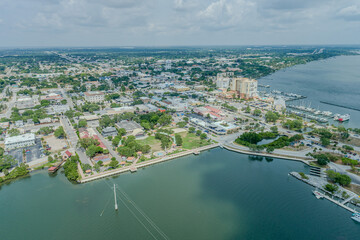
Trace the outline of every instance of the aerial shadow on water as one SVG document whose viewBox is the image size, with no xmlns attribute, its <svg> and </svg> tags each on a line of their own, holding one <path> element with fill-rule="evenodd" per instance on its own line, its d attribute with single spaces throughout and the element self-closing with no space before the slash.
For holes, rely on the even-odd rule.
<svg viewBox="0 0 360 240">
<path fill-rule="evenodd" d="M 199 196 L 204 201 L 208 201 L 217 203 L 217 207 L 221 210 L 221 206 L 231 206 L 230 209 L 220 213 L 221 221 L 226 222 L 232 226 L 229 230 L 230 237 L 227 239 L 291 239 L 290 235 L 293 228 L 288 231 L 285 229 L 280 231 L 274 228 L 286 226 L 287 221 L 280 218 L 273 218 L 278 214 L 283 214 L 287 218 L 287 213 L 281 209 L 288 207 L 282 205 L 283 199 L 282 195 L 293 188 L 288 181 L 288 172 L 295 170 L 299 171 L 303 167 L 302 163 L 278 159 L 274 159 L 270 157 L 252 156 L 237 153 L 221 149 L 213 149 L 210 156 L 205 156 L 197 161 L 207 165 L 205 170 L 201 176 L 201 192 Z M 289 184 L 285 188 L 279 187 L 287 183 Z"/>
</svg>

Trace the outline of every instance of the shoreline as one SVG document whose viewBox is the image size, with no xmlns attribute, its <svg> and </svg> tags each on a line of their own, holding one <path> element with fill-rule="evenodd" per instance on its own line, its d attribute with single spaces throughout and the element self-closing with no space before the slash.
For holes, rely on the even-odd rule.
<svg viewBox="0 0 360 240">
<path fill-rule="evenodd" d="M 131 172 L 135 172 L 139 168 L 147 167 L 148 166 L 159 163 L 174 159 L 185 156 L 193 154 L 198 154 L 202 151 L 208 150 L 219 147 L 218 143 L 214 144 L 213 144 L 198 148 L 170 155 L 139 163 L 133 166 L 129 166 L 122 168 L 112 170 L 82 178 L 82 179 L 77 182 L 80 184 L 85 183 L 103 178 L 109 177 L 121 174 L 129 171 Z"/>
<path fill-rule="evenodd" d="M 243 154 L 250 155 L 266 157 L 278 158 L 286 160 L 294 161 L 298 161 L 310 166 L 309 162 L 303 159 L 291 156 L 278 155 L 266 153 L 255 152 L 244 150 L 238 149 L 227 145 L 223 145 L 224 148 L 230 151 L 231 151 Z"/>
<path fill-rule="evenodd" d="M 325 194 L 322 194 L 323 197 L 328 200 L 345 209 L 353 213 L 357 213 L 357 211 L 347 206 L 340 202 L 333 199 Z M 301 178 L 297 172 L 291 172 L 288 174 L 294 177 L 294 178 L 299 180 L 313 187 L 318 188 L 318 186 L 310 181 L 305 179 Z M 357 194 L 353 192 L 352 192 L 356 197 Z M 346 201 L 348 199 L 343 199 L 343 201 Z M 348 190 L 346 190 L 350 192 L 352 191 Z M 325 191 L 322 189 L 321 189 L 321 190 Z M 349 197 L 352 198 L 352 196 Z"/>
</svg>

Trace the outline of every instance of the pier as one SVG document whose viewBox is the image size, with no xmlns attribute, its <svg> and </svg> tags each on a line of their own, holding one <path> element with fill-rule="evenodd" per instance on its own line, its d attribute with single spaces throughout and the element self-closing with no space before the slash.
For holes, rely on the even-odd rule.
<svg viewBox="0 0 360 240">
<path fill-rule="evenodd" d="M 337 104 L 324 101 L 320 101 L 320 103 L 321 103 L 334 106 L 344 108 L 353 110 L 358 111 L 360 111 L 360 108 L 356 108 L 348 106 Z"/>
<path fill-rule="evenodd" d="M 353 213 L 356 213 L 357 211 L 345 205 L 346 203 L 350 202 L 353 198 L 357 197 L 357 195 L 345 189 L 340 189 L 341 191 L 345 191 L 351 195 L 350 197 L 341 202 L 334 199 L 325 194 L 322 194 L 323 197 L 328 200 L 345 209 Z M 314 187 L 322 190 L 326 192 L 324 193 L 328 193 L 323 189 L 323 185 L 318 183 L 314 181 L 312 181 L 312 177 L 308 175 L 309 179 L 303 179 L 298 172 L 291 172 L 288 174 L 298 179 L 299 180 L 304 182 Z M 323 184 L 327 183 L 327 181 L 325 180 L 323 180 Z"/>
<path fill-rule="evenodd" d="M 66 159 L 63 159 L 58 165 L 48 168 L 48 172 L 50 173 L 54 173 L 58 171 L 57 170 L 62 166 L 62 164 L 66 162 Z"/>
</svg>

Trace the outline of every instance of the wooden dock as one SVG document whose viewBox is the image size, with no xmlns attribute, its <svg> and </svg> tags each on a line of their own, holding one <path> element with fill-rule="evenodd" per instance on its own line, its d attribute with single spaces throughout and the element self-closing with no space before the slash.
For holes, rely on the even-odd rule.
<svg viewBox="0 0 360 240">
<path fill-rule="evenodd" d="M 65 163 L 67 159 L 63 159 L 57 166 L 50 167 L 48 170 L 49 173 L 53 173 L 57 172 L 60 167 L 61 167 L 63 163 Z"/>
</svg>

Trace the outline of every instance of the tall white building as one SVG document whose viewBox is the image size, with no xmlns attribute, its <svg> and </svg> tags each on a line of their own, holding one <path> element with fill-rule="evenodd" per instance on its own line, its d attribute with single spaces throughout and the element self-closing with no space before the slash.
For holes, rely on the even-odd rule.
<svg viewBox="0 0 360 240">
<path fill-rule="evenodd" d="M 35 145 L 35 134 L 31 133 L 27 133 L 29 134 L 18 135 L 20 136 L 6 137 L 5 140 L 5 149 L 8 150 L 24 147 Z"/>
<path fill-rule="evenodd" d="M 91 92 L 86 92 L 84 93 L 85 99 L 86 101 L 94 103 L 101 102 L 105 101 L 104 100 L 104 93 L 99 91 L 89 91 Z"/>
<path fill-rule="evenodd" d="M 234 75 L 234 73 L 232 72 L 228 72 L 224 73 L 219 73 L 217 74 L 216 83 L 217 88 L 219 88 L 228 89 L 230 86 L 231 80 Z"/>
<path fill-rule="evenodd" d="M 243 99 L 248 99 L 253 98 L 257 96 L 257 84 L 258 86 L 257 80 L 246 78 L 233 78 L 231 84 L 230 83 L 230 88 L 232 91 L 236 91 L 237 94 Z"/>
</svg>

